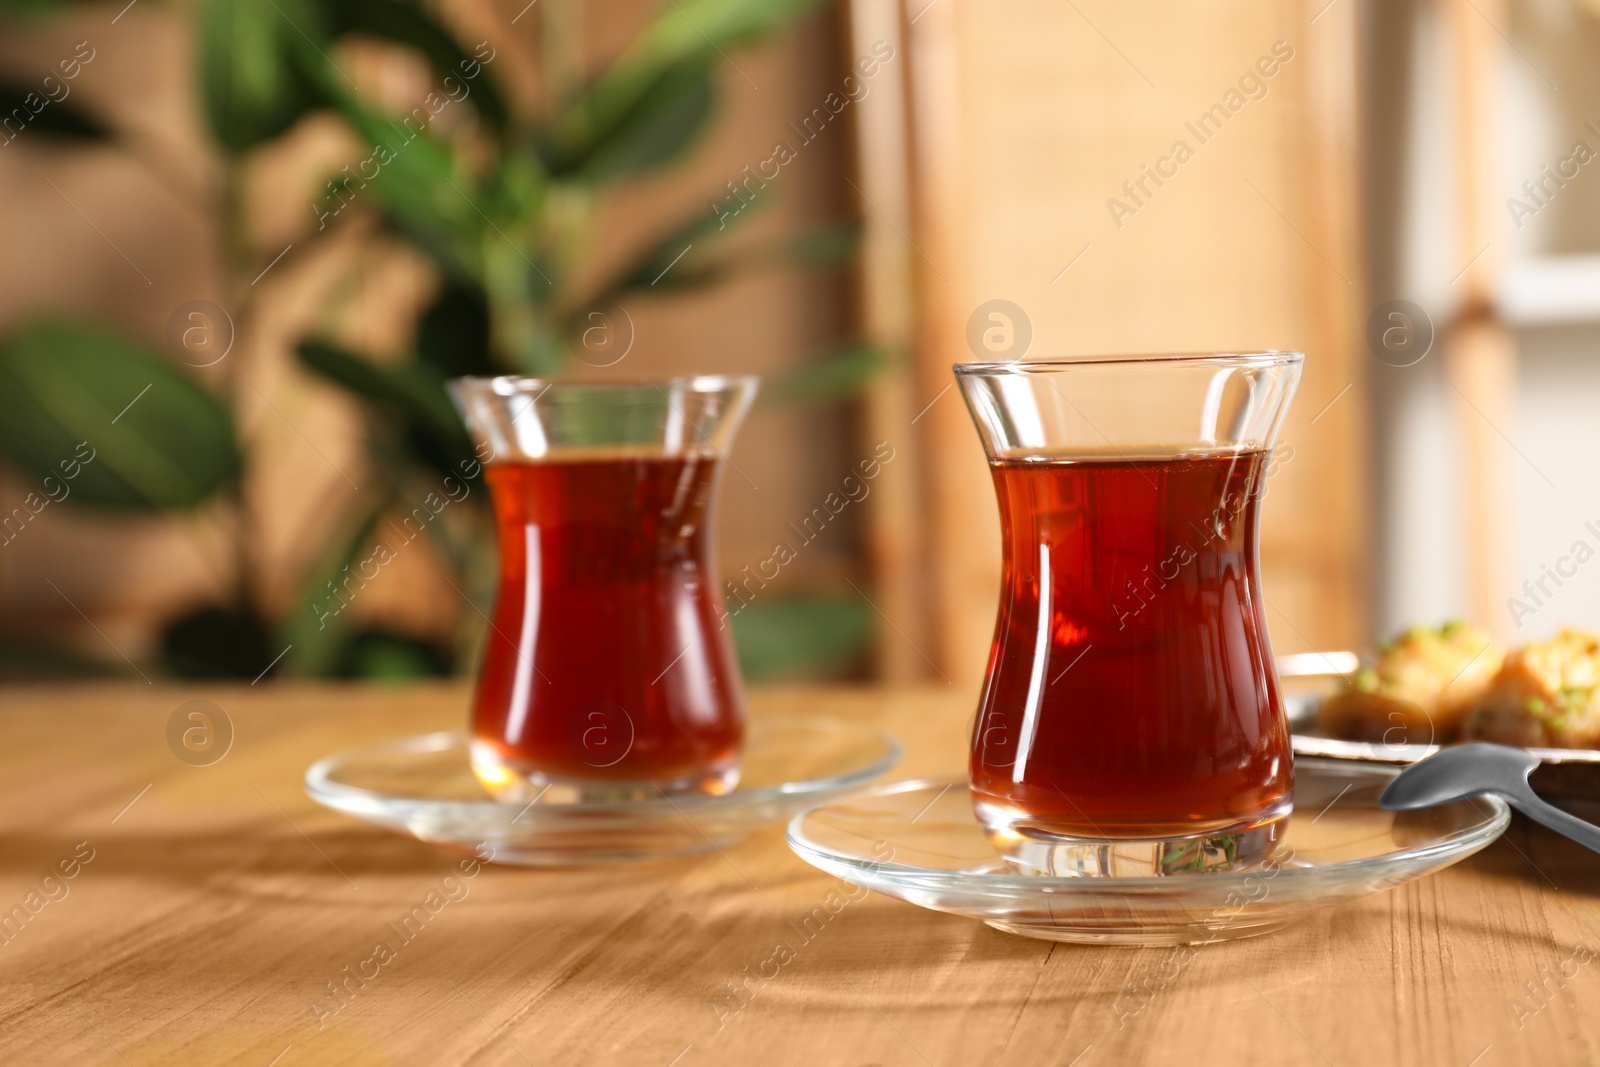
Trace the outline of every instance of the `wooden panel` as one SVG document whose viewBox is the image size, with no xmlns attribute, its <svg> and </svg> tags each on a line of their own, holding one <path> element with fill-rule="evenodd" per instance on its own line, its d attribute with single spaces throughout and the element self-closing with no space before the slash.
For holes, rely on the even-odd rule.
<svg viewBox="0 0 1600 1067">
<path fill-rule="evenodd" d="M 1002 297 L 1021 306 L 1033 322 L 1032 355 L 1293 348 L 1308 352 L 1304 378 L 1283 435 L 1293 459 L 1280 465 L 1267 509 L 1264 562 L 1276 644 L 1281 651 L 1348 646 L 1365 636 L 1364 378 L 1360 326 L 1364 317 L 1356 113 L 1355 6 L 1237 0 L 1186 11 L 1102 2 L 1061 5 L 1034 0 L 907 2 L 911 25 L 919 223 L 922 387 L 928 398 L 949 382 L 948 363 L 966 358 L 965 319 L 981 301 Z M 939 403 L 923 422 L 939 557 L 938 660 L 959 681 L 971 683 L 981 671 L 999 582 L 996 524 L 977 439 L 959 404 Z M 1177 174 L 1149 179 L 1145 168 L 1159 166 Z"/>
<path fill-rule="evenodd" d="M 931 550 L 939 563 L 926 576 L 936 598 L 932 654 L 944 675 L 971 693 L 991 637 L 998 585 L 998 521 L 982 451 L 950 372 L 950 364 L 972 358 L 965 345 L 966 317 L 979 298 L 972 272 L 971 194 L 967 162 L 974 141 L 967 137 L 962 109 L 964 55 L 956 40 L 959 5 L 939 3 L 907 8 L 909 27 L 917 224 L 914 241 L 919 308 L 918 387 L 920 394 L 919 439 L 924 450 Z"/>
<path fill-rule="evenodd" d="M 871 92 L 858 103 L 856 189 L 864 231 L 861 276 L 863 330 L 866 336 L 892 353 L 896 363 L 871 388 L 864 407 L 861 440 L 875 444 L 883 440 L 896 449 L 895 465 L 879 479 L 871 507 L 868 551 L 873 573 L 872 599 L 890 625 L 877 626 L 878 677 L 898 683 L 928 676 L 930 669 L 922 649 L 929 645 L 928 546 L 921 517 L 921 486 L 914 420 L 918 413 L 915 367 L 907 362 L 913 350 L 915 323 L 913 278 L 915 252 L 905 236 L 915 228 L 912 220 L 907 93 L 907 61 L 898 0 L 850 0 L 850 59 L 891 55 Z"/>
<path fill-rule="evenodd" d="M 1506 502 L 1515 498 L 1503 427 L 1513 426 L 1518 355 L 1513 335 L 1491 304 L 1506 254 L 1505 217 L 1498 199 L 1501 171 L 1498 98 L 1505 89 L 1499 63 L 1503 50 L 1507 5 L 1499 0 L 1455 0 L 1445 5 L 1455 91 L 1456 253 L 1463 262 L 1461 307 L 1445 333 L 1445 372 L 1457 426 L 1463 488 L 1461 523 L 1467 552 L 1465 581 L 1471 617 L 1482 621 L 1500 640 L 1511 641 L 1517 633 L 1501 603 L 1505 590 L 1512 589 L 1511 521 Z"/>
</svg>

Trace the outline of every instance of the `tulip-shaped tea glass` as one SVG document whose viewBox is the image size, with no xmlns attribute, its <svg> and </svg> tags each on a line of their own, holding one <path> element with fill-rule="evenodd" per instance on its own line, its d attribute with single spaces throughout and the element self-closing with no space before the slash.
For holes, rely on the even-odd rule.
<svg viewBox="0 0 1600 1067">
<path fill-rule="evenodd" d="M 1301 353 L 1276 352 L 962 364 L 954 368 L 987 452 L 1000 511 L 1003 592 L 972 742 L 969 780 L 977 818 L 998 849 L 1018 868 L 1058 874 L 1161 874 L 1254 864 L 1268 856 L 1291 804 L 1292 766 L 1290 735 L 1275 675 L 1258 572 L 1259 512 L 1271 472 L 1275 438 L 1301 371 Z"/>
<path fill-rule="evenodd" d="M 641 383 L 586 383 L 500 377 L 459 379 L 450 387 L 485 463 L 499 539 L 499 584 L 473 703 L 471 755 L 474 773 L 495 796 L 510 803 L 606 801 L 649 798 L 677 792 L 727 792 L 737 784 L 745 724 L 739 673 L 726 629 L 709 528 L 716 485 L 730 441 L 757 388 L 754 378 L 700 377 Z"/>
</svg>

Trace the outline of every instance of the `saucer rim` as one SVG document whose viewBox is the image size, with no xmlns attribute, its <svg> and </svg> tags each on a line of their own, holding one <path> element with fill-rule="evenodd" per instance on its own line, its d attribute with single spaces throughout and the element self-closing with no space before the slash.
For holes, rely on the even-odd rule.
<svg viewBox="0 0 1600 1067">
<path fill-rule="evenodd" d="M 845 730 L 857 733 L 863 742 L 877 742 L 884 747 L 883 755 L 848 773 L 766 785 L 751 789 L 736 787 L 726 794 L 684 793 L 623 802 L 536 804 L 520 807 L 491 798 L 454 800 L 401 795 L 335 782 L 328 777 L 335 768 L 355 758 L 381 754 L 439 752 L 459 744 L 465 753 L 471 739 L 467 730 L 441 730 L 392 738 L 331 753 L 311 763 L 303 775 L 303 788 L 318 803 L 346 814 L 404 825 L 418 812 L 446 812 L 493 821 L 504 815 L 506 825 L 521 821 L 524 825 L 576 815 L 591 820 L 608 815 L 626 819 L 661 816 L 733 806 L 750 806 L 812 796 L 839 796 L 892 770 L 904 756 L 904 747 L 896 737 L 883 730 L 830 716 L 778 716 L 757 717 L 749 721 L 754 728 L 777 724 L 830 731 Z"/>
<path fill-rule="evenodd" d="M 883 795 L 949 785 L 967 786 L 966 779 L 951 774 L 889 782 L 841 794 L 795 814 L 786 825 L 785 840 L 792 852 L 809 864 L 842 878 L 841 869 L 870 875 L 877 872 L 920 879 L 929 884 L 972 889 L 975 882 L 999 891 L 1117 891 L 1145 897 L 1160 897 L 1190 893 L 1197 883 L 1224 890 L 1261 876 L 1262 868 L 1173 874 L 1157 878 L 1150 876 L 1113 876 L 1101 877 L 1010 874 L 948 870 L 888 861 L 863 861 L 806 843 L 798 838 L 803 821 L 827 806 L 849 802 L 852 798 Z M 1495 842 L 1510 824 L 1511 806 L 1500 797 L 1485 795 L 1473 799 L 1487 802 L 1492 811 L 1480 824 L 1451 834 L 1423 847 L 1350 860 L 1337 861 L 1310 868 L 1283 866 L 1277 872 L 1362 870 L 1371 874 L 1398 866 L 1411 866 L 1427 858 L 1469 855 Z M 1360 771 L 1381 778 L 1394 778 L 1400 769 L 1389 766 L 1323 758 L 1297 758 L 1295 768 L 1320 769 L 1346 775 Z"/>
</svg>

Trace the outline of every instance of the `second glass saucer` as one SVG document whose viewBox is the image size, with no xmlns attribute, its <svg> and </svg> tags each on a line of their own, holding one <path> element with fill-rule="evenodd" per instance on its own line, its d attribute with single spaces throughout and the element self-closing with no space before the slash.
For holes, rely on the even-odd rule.
<svg viewBox="0 0 1600 1067">
<path fill-rule="evenodd" d="M 897 782 L 854 793 L 795 816 L 788 830 L 789 845 L 803 860 L 848 882 L 924 907 L 978 919 L 1000 930 L 1046 940 L 1091 943 L 1163 945 L 1202 943 L 1269 933 L 1307 912 L 1390 889 L 1466 858 L 1498 838 L 1509 821 L 1509 806 L 1493 796 L 1464 800 L 1421 812 L 1391 813 L 1378 807 L 1377 796 L 1398 771 L 1391 768 L 1302 758 L 1295 763 L 1294 809 L 1279 847 L 1266 863 L 1239 870 L 1212 870 L 1129 877 L 1030 874 L 1011 868 L 993 849 L 976 820 L 965 780 Z"/>
<path fill-rule="evenodd" d="M 442 732 L 399 739 L 329 756 L 309 767 L 304 781 L 309 795 L 324 806 L 444 846 L 476 852 L 480 857 L 508 864 L 548 866 L 644 860 L 727 848 L 757 829 L 865 783 L 890 769 L 899 759 L 900 747 L 892 738 L 868 727 L 825 718 L 756 717 L 750 720 L 738 787 L 726 794 L 665 794 L 645 800 L 597 803 L 507 805 L 490 799 L 471 771 L 468 739 L 464 733 Z"/>
</svg>

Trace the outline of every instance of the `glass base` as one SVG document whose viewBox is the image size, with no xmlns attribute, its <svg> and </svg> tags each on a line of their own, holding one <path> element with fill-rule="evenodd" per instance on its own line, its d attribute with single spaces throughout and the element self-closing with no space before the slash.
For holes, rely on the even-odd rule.
<svg viewBox="0 0 1600 1067">
<path fill-rule="evenodd" d="M 976 819 L 1008 866 L 1018 873 L 1066 877 L 1143 877 L 1244 870 L 1262 865 L 1272 857 L 1286 827 L 1291 805 L 1288 800 L 1266 815 L 1247 822 L 1208 828 L 1196 833 L 1124 838 L 1068 836 L 1048 832 L 1034 824 L 1032 817 L 1005 806 L 974 799 Z"/>
<path fill-rule="evenodd" d="M 689 774 L 655 780 L 636 780 L 564 777 L 549 774 L 527 761 L 505 759 L 493 746 L 474 741 L 470 747 L 471 767 L 476 778 L 497 801 L 510 805 L 577 805 L 612 804 L 653 800 L 665 796 L 696 794 L 724 795 L 732 792 L 739 783 L 740 765 L 736 759 L 716 764 Z"/>
</svg>

